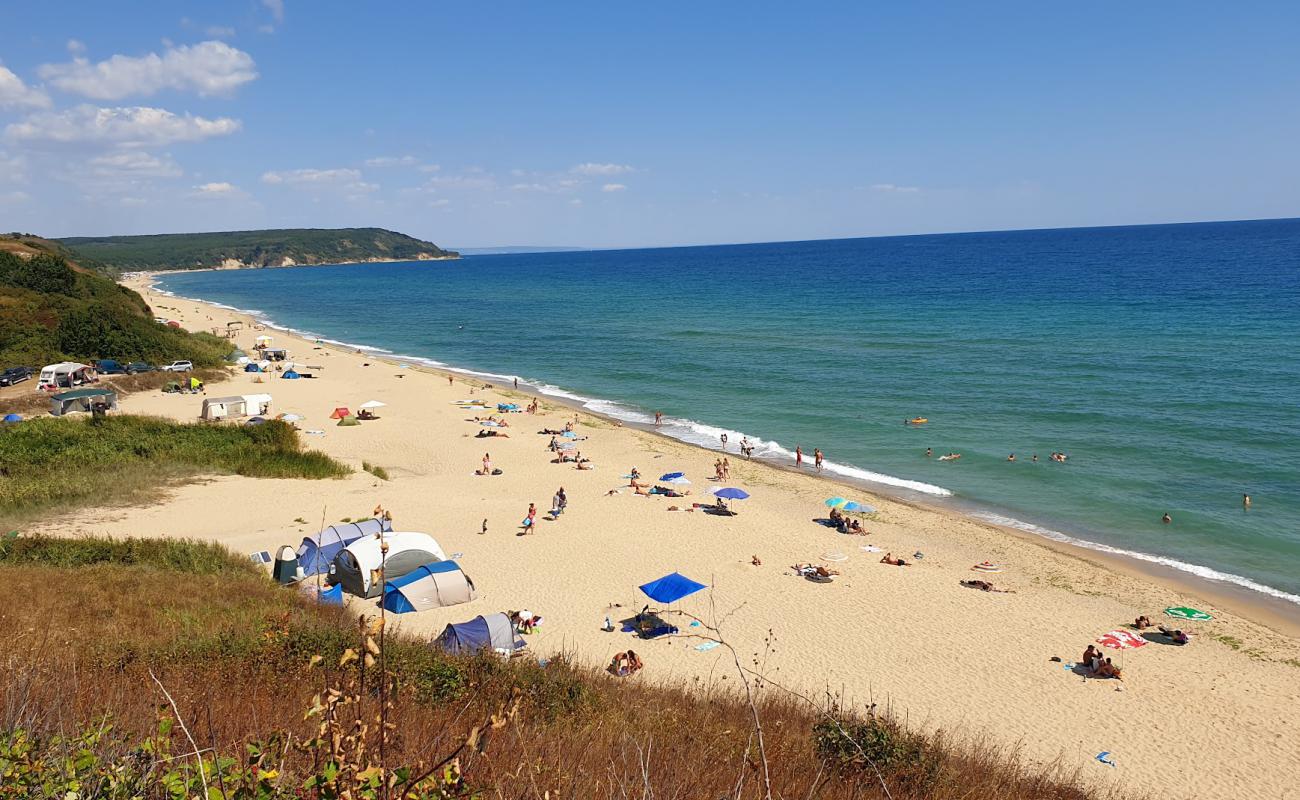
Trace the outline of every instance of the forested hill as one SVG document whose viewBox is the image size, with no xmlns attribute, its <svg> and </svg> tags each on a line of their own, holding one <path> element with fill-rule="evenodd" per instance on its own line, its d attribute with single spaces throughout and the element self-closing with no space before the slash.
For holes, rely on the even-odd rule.
<svg viewBox="0 0 1300 800">
<path fill-rule="evenodd" d="M 257 267 L 326 264 L 355 262 L 424 260 L 459 257 L 457 253 L 445 250 L 432 243 L 381 228 L 351 228 L 347 229 L 291 229 L 127 236 L 74 237 L 57 240 L 78 258 L 117 271 Z"/>
</svg>

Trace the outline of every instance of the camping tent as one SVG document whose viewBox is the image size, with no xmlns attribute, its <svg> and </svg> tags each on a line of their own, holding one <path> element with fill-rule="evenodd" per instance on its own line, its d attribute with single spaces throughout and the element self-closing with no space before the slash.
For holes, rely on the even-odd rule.
<svg viewBox="0 0 1300 800">
<path fill-rule="evenodd" d="M 343 523 L 328 527 L 319 533 L 303 539 L 297 550 L 298 566 L 302 568 L 305 576 L 328 573 L 334 557 L 348 545 L 357 540 L 369 535 L 391 530 L 391 523 L 377 518 L 362 521 Z"/>
<path fill-rule="evenodd" d="M 205 398 L 202 402 L 201 419 L 208 420 L 216 420 L 231 417 L 245 416 L 248 411 L 246 398 L 241 396 L 229 396 L 217 398 Z"/>
<path fill-rule="evenodd" d="M 465 623 L 449 624 L 435 641 L 436 646 L 449 653 L 471 653 L 484 648 L 489 648 L 508 655 L 526 646 L 522 639 L 516 639 L 513 626 L 508 616 L 502 612 L 489 615 L 479 616 Z"/>
<path fill-rule="evenodd" d="M 58 416 L 78 412 L 90 412 L 97 406 L 102 404 L 107 410 L 115 410 L 117 406 L 116 394 L 109 389 L 95 388 L 83 388 L 60 393 L 51 397 L 51 415 Z"/>
<path fill-rule="evenodd" d="M 330 419 L 342 419 L 351 415 L 350 410 L 346 407 L 336 407 L 330 415 Z"/>
<path fill-rule="evenodd" d="M 266 348 L 263 352 L 264 358 L 274 361 L 285 361 L 288 357 L 288 351 L 282 348 Z"/>
<path fill-rule="evenodd" d="M 369 536 L 352 542 L 334 557 L 334 581 L 343 585 L 345 592 L 364 597 L 378 597 L 383 589 L 383 584 L 372 580 L 372 574 L 383 566 L 385 581 L 399 578 L 426 564 L 447 560 L 446 555 L 433 537 L 421 532 L 393 532 Z M 382 553 L 380 535 L 389 546 L 386 556 Z"/>
<path fill-rule="evenodd" d="M 272 396 L 268 394 L 251 394 L 242 396 L 248 414 L 263 415 L 269 414 L 272 402 Z"/>
<path fill-rule="evenodd" d="M 251 362 L 246 363 L 244 367 L 244 371 L 248 373 L 254 373 L 261 372 L 261 369 L 257 363 L 249 361 Z"/>
<path fill-rule="evenodd" d="M 51 390 L 72 387 L 97 380 L 95 370 L 88 365 L 75 362 L 61 362 L 43 367 L 40 373 L 38 384 L 38 389 Z"/>
<path fill-rule="evenodd" d="M 298 372 L 292 369 L 288 369 L 282 373 L 281 378 L 284 379 L 298 379 L 301 377 Z"/>
<path fill-rule="evenodd" d="M 273 340 L 271 336 L 267 335 L 260 335 L 255 338 L 255 349 L 263 349 L 270 346 Z"/>
<path fill-rule="evenodd" d="M 246 363 L 248 360 L 247 353 L 240 349 L 236 349 L 231 351 L 226 357 L 226 360 L 230 362 L 241 363 Z"/>
<path fill-rule="evenodd" d="M 476 591 L 472 581 L 464 573 L 456 562 L 448 560 L 424 565 L 402 577 L 386 581 L 384 588 L 382 604 L 385 609 L 398 613 L 418 611 L 468 602 L 476 598 Z"/>
</svg>

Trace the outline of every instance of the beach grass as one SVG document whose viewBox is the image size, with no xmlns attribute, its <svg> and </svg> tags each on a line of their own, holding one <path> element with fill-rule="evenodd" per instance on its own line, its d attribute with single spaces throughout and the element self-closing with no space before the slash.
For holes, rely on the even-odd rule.
<svg viewBox="0 0 1300 800">
<path fill-rule="evenodd" d="M 9 522 L 50 509 L 90 505 L 110 505 L 139 498 L 168 484 L 203 474 L 236 474 L 250 477 L 323 479 L 345 476 L 350 468 L 321 453 L 303 449 L 294 428 L 276 420 L 260 426 L 205 425 L 181 423 L 151 417 L 112 415 L 101 419 L 65 418 L 42 418 L 0 428 L 0 521 Z"/>
<path fill-rule="evenodd" d="M 164 796 L 161 780 L 194 779 L 189 761 L 139 758 L 171 736 L 174 754 L 191 750 L 178 731 L 158 724 L 173 699 L 181 721 L 227 764 L 240 763 L 272 742 L 312 740 L 318 722 L 303 715 L 338 680 L 351 649 L 360 649 L 357 621 L 342 608 L 318 606 L 268 580 L 263 570 L 214 545 L 197 542 L 17 537 L 0 548 L 0 582 L 24 602 L 0 607 L 8 687 L 0 695 L 0 749 L 21 744 L 13 786 L 34 775 L 53 780 L 49 766 L 65 756 L 69 732 L 78 732 L 78 769 L 129 778 L 140 796 Z M 1082 800 L 1095 796 L 1073 776 L 1049 767 L 1028 767 L 1003 750 L 914 732 L 893 716 L 820 706 L 778 691 L 764 691 L 751 706 L 735 688 L 738 674 L 709 687 L 656 684 L 642 677 L 619 680 L 561 658 L 501 660 L 493 656 L 451 657 L 400 631 L 385 636 L 381 650 L 396 687 L 387 715 L 395 730 L 384 759 L 418 769 L 470 738 L 481 746 L 462 750 L 456 766 L 468 792 L 454 796 L 578 797 L 653 796 L 659 797 L 972 798 L 1034 798 Z M 291 797 L 318 768 L 309 749 L 277 749 L 278 791 L 256 796 Z M 514 711 L 476 740 L 471 729 L 510 706 Z M 763 746 L 758 748 L 754 714 L 762 720 Z M 319 655 L 325 670 L 308 666 Z"/>
</svg>

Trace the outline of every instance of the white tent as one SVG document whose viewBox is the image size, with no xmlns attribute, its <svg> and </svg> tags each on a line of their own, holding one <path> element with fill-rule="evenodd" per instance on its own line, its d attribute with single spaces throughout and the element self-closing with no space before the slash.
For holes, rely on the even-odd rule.
<svg viewBox="0 0 1300 800">
<path fill-rule="evenodd" d="M 73 388 L 78 385 L 95 381 L 97 377 L 95 371 L 91 366 L 75 362 L 62 362 L 42 367 L 38 384 L 39 389 Z"/>
<path fill-rule="evenodd" d="M 206 398 L 202 401 L 201 418 L 207 420 L 217 420 L 232 417 L 246 416 L 248 407 L 245 396 L 229 396 L 216 398 Z"/>
<path fill-rule="evenodd" d="M 335 580 L 343 585 L 345 591 L 363 597 L 378 597 L 384 588 L 382 582 L 373 580 L 382 564 L 384 568 L 384 580 L 390 580 L 401 577 L 426 564 L 447 560 L 445 553 L 431 535 L 418 532 L 394 532 L 368 536 L 351 543 L 335 556 Z M 381 551 L 381 538 L 389 544 L 386 557 Z"/>
<path fill-rule="evenodd" d="M 270 413 L 272 398 L 271 394 L 251 394 L 242 396 L 247 414 L 264 416 Z"/>
</svg>

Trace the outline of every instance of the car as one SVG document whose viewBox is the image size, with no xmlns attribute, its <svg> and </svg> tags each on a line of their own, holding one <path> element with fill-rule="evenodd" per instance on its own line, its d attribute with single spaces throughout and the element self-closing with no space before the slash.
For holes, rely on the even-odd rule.
<svg viewBox="0 0 1300 800">
<path fill-rule="evenodd" d="M 173 361 L 171 364 L 161 367 L 161 371 L 178 372 L 188 372 L 193 370 L 193 365 L 191 361 L 185 360 Z"/>
<path fill-rule="evenodd" d="M 97 373 L 104 375 L 113 375 L 126 374 L 127 371 L 125 367 L 115 360 L 109 359 L 100 359 L 93 364 Z"/>
<path fill-rule="evenodd" d="M 31 368 L 19 366 L 7 368 L 0 375 L 0 386 L 8 386 L 16 384 L 31 378 L 33 373 Z"/>
<path fill-rule="evenodd" d="M 130 362 L 126 367 L 127 374 L 134 374 L 151 372 L 159 370 L 158 368 L 146 362 Z"/>
</svg>

